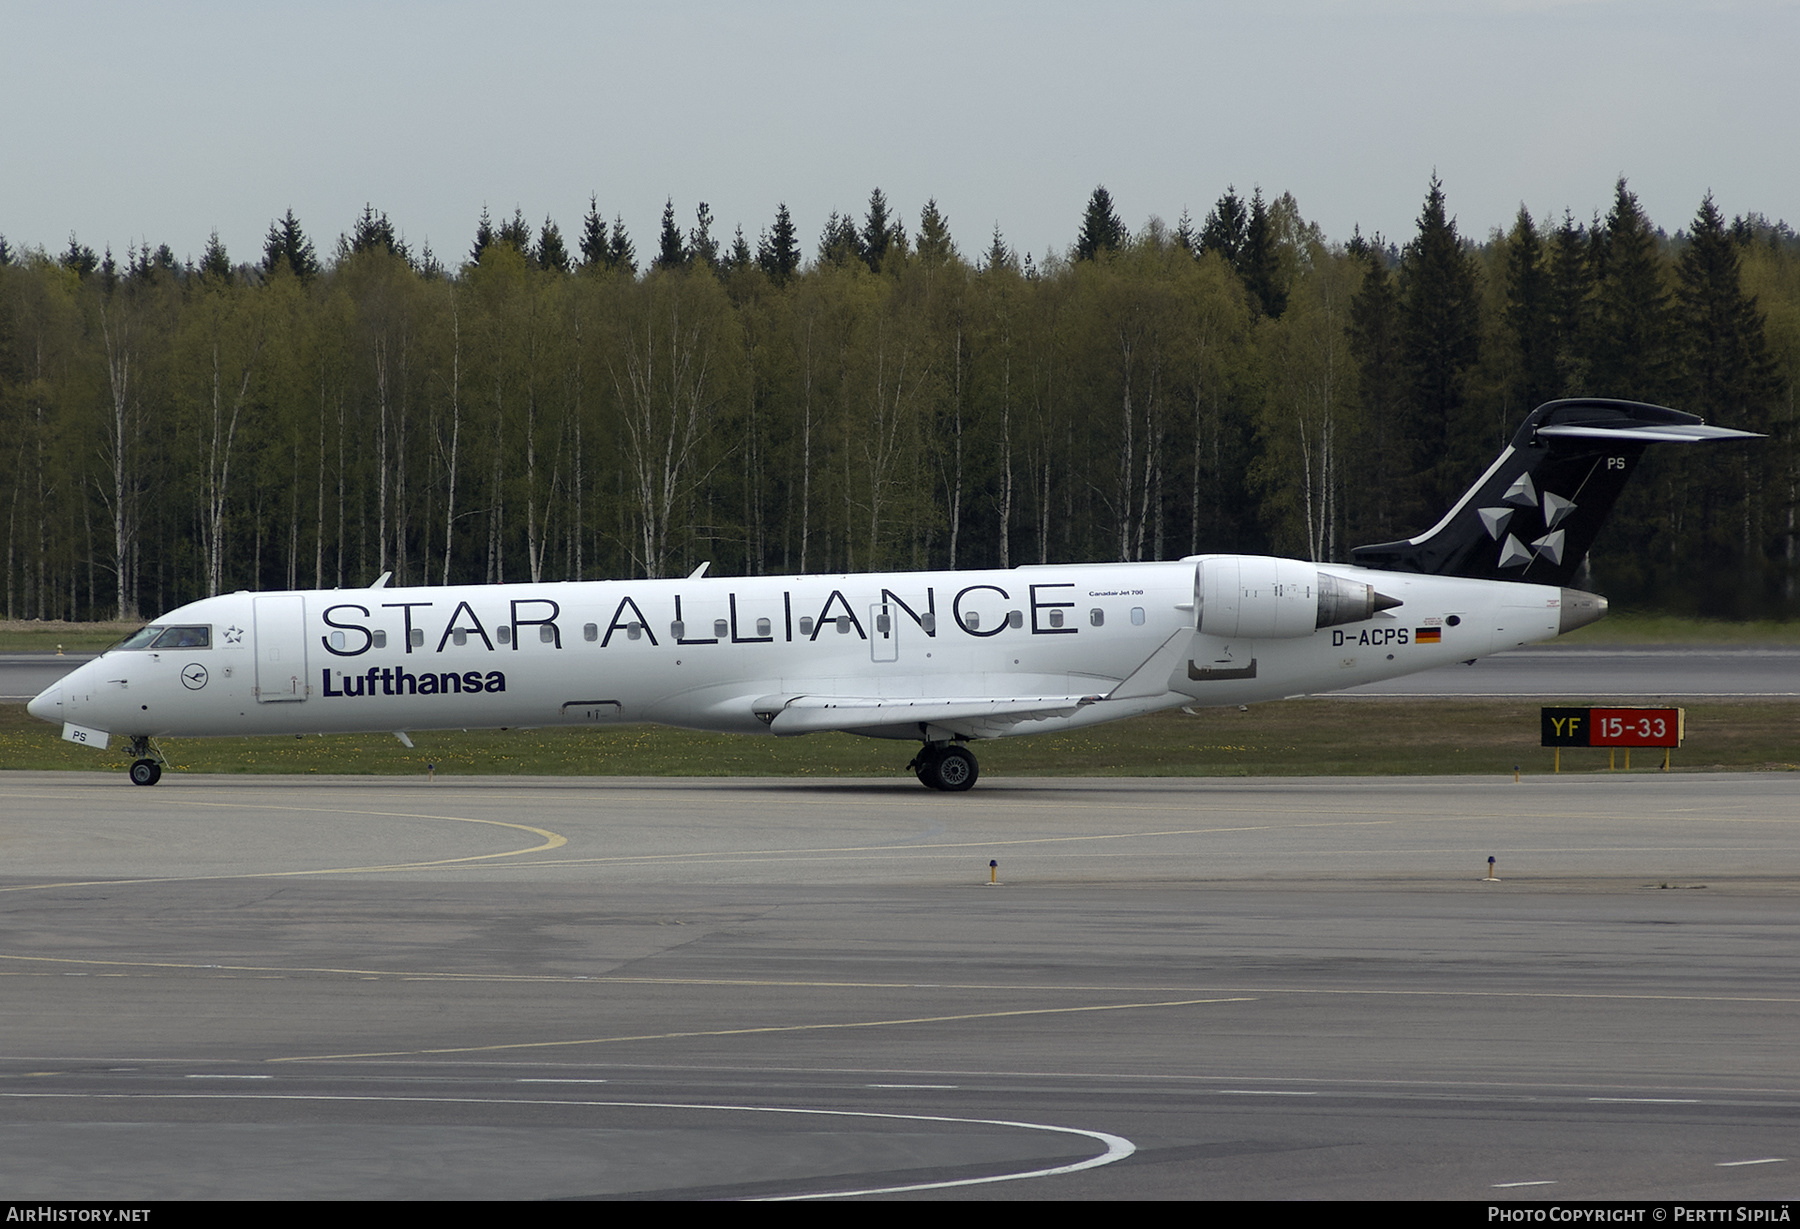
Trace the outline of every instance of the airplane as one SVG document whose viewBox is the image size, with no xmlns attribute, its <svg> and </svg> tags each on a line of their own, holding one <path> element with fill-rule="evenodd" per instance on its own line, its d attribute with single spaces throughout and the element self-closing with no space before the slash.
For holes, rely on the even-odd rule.
<svg viewBox="0 0 1800 1229">
<path fill-rule="evenodd" d="M 1074 729 L 1173 707 L 1230 706 L 1354 687 L 1550 639 L 1604 617 L 1606 598 L 1571 587 L 1607 514 L 1648 444 L 1758 438 L 1664 406 L 1582 397 L 1550 402 L 1533 411 L 1498 458 L 1437 524 L 1412 539 L 1356 548 L 1350 564 L 1210 553 L 1168 562 L 1036 565 L 1005 570 L 707 578 L 705 564 L 683 579 L 388 588 L 386 574 L 369 589 L 232 593 L 171 610 L 30 701 L 32 716 L 62 725 L 64 739 L 102 749 L 124 740 L 133 784 L 154 785 L 163 773 L 157 737 L 391 732 L 410 747 L 410 730 L 652 724 L 779 737 L 834 730 L 921 744 L 909 767 L 928 788 L 967 791 L 980 774 L 973 741 Z"/>
</svg>

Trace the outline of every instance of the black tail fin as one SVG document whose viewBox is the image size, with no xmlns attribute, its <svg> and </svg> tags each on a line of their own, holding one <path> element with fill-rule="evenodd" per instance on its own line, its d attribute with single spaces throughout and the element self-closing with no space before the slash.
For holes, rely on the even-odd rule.
<svg viewBox="0 0 1800 1229">
<path fill-rule="evenodd" d="M 1354 563 L 1375 569 L 1565 586 L 1572 584 L 1601 526 L 1648 443 L 1758 438 L 1751 433 L 1704 425 L 1700 417 L 1667 408 L 1628 401 L 1583 398 L 1550 402 L 1532 412 L 1503 453 L 1435 527 L 1406 541 L 1354 548 Z"/>
</svg>

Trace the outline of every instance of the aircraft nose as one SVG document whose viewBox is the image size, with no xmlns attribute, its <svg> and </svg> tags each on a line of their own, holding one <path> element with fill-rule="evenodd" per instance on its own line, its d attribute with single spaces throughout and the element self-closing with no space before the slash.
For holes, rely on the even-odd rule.
<svg viewBox="0 0 1800 1229">
<path fill-rule="evenodd" d="M 63 720 L 62 709 L 62 684 L 60 680 L 47 688 L 27 704 L 27 711 L 33 717 L 50 723 L 61 724 Z"/>
</svg>

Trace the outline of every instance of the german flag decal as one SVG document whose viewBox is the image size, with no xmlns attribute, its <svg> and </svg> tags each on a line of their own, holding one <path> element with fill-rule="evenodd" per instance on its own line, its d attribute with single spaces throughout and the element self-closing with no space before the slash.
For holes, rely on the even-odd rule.
<svg viewBox="0 0 1800 1229">
<path fill-rule="evenodd" d="M 1436 627 L 1415 629 L 1414 636 L 1414 642 L 1418 644 L 1436 644 L 1441 643 L 1441 629 Z"/>
</svg>

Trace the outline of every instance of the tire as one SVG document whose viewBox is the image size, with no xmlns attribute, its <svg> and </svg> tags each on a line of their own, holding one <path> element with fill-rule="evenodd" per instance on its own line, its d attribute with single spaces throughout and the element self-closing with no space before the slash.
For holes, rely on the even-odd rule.
<svg viewBox="0 0 1800 1229">
<path fill-rule="evenodd" d="M 937 781 L 936 769 L 940 754 L 939 750 L 928 745 L 923 747 L 911 765 L 919 782 L 928 788 L 935 789 L 941 788 Z"/>
<path fill-rule="evenodd" d="M 936 788 L 949 792 L 963 792 L 973 787 L 979 775 L 978 763 L 972 752 L 962 746 L 952 745 L 941 752 L 931 765 L 931 774 Z"/>
<path fill-rule="evenodd" d="M 128 771 L 129 778 L 134 785 L 143 786 L 155 785 L 160 779 L 162 769 L 155 761 L 148 759 L 140 759 L 133 762 Z"/>
</svg>

